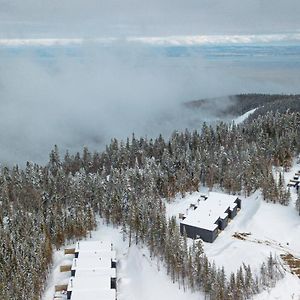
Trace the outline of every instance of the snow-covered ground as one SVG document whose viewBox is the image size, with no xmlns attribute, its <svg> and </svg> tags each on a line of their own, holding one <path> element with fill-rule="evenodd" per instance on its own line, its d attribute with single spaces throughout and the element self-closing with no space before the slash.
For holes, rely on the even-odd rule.
<svg viewBox="0 0 300 300">
<path fill-rule="evenodd" d="M 204 243 L 204 248 L 205 252 L 210 259 L 215 261 L 218 266 L 224 266 L 227 274 L 234 272 L 244 263 L 249 264 L 254 272 L 257 272 L 262 262 L 266 261 L 267 258 L 271 252 L 278 255 L 289 252 L 300 259 L 300 217 L 295 209 L 295 203 L 297 195 L 296 191 L 293 187 L 291 190 L 291 201 L 289 206 L 285 207 L 279 204 L 268 203 L 262 200 L 261 192 L 257 192 L 246 198 L 241 196 L 242 202 L 242 209 L 234 219 L 230 222 L 225 230 L 220 233 L 214 243 Z M 259 300 L 276 299 L 300 299 L 300 279 L 294 275 L 287 272 L 285 278 L 278 283 L 275 288 L 265 292 L 256 296 L 255 299 Z M 196 192 L 183 198 L 180 196 L 176 197 L 172 203 L 166 203 L 167 217 L 174 216 L 178 217 L 178 213 L 186 213 L 191 203 L 195 203 L 201 194 L 208 192 L 206 191 Z M 300 170 L 300 165 L 295 163 L 289 172 L 285 172 L 285 179 L 286 183 L 293 177 L 296 171 Z M 246 233 L 251 233 L 246 241 L 237 239 L 232 236 L 235 232 Z"/>
<path fill-rule="evenodd" d="M 242 197 L 242 209 L 238 214 L 220 234 L 213 244 L 204 243 L 204 251 L 210 259 L 215 261 L 218 266 L 224 266 L 226 273 L 235 272 L 242 263 L 250 264 L 253 271 L 256 272 L 261 263 L 266 260 L 270 252 L 278 254 L 289 252 L 295 256 L 300 258 L 300 218 L 294 207 L 297 192 L 291 188 L 292 200 L 288 207 L 263 201 L 259 191 L 247 198 Z M 117 292 L 118 300 L 197 300 L 205 299 L 203 296 L 179 289 L 178 284 L 173 284 L 162 266 L 159 266 L 156 260 L 151 260 L 147 249 L 132 245 L 129 249 L 128 242 L 123 241 L 120 228 L 115 228 L 99 222 L 98 229 L 92 233 L 91 240 L 98 240 L 111 241 L 114 245 L 118 262 L 117 268 L 118 288 Z M 286 300 L 290 299 L 300 300 L 300 279 L 286 271 L 285 278 L 277 283 L 276 287 L 255 296 L 254 300 Z M 48 285 L 42 300 L 53 300 L 54 285 L 68 283 L 68 273 L 59 273 L 59 266 L 69 262 L 73 257 L 63 255 L 63 250 L 54 252 L 54 264 L 48 280 Z M 167 217 L 174 215 L 177 219 L 179 213 L 185 213 L 190 204 L 195 202 L 201 194 L 208 192 L 202 188 L 201 192 L 197 192 L 187 195 L 182 199 L 179 195 L 170 203 L 166 203 Z M 246 240 L 240 240 L 231 236 L 236 232 L 244 232 L 251 233 Z M 300 165 L 296 165 L 285 176 L 286 183 L 300 169 Z"/>
<path fill-rule="evenodd" d="M 202 298 L 201 295 L 192 293 L 179 288 L 177 283 L 173 284 L 167 275 L 166 270 L 159 265 L 156 260 L 151 260 L 148 250 L 132 244 L 129 249 L 128 242 L 123 242 L 121 228 L 115 228 L 99 222 L 98 229 L 92 233 L 92 237 L 88 240 L 96 240 L 111 241 L 116 251 L 117 265 L 117 300 L 164 300 L 168 299 L 177 300 L 198 300 Z M 62 250 L 54 252 L 54 265 L 48 279 L 48 284 L 42 300 L 53 300 L 55 285 L 62 284 L 67 284 L 70 276 L 70 272 L 60 273 L 59 266 L 69 264 L 72 259 L 72 255 L 64 255 Z M 76 244 L 66 246 L 68 249 Z"/>
<path fill-rule="evenodd" d="M 291 273 L 286 272 L 285 277 L 277 283 L 275 287 L 271 289 L 265 290 L 264 292 L 257 295 L 253 297 L 253 300 L 300 300 L 300 279 L 296 278 L 295 275 L 289 274 Z"/>
</svg>

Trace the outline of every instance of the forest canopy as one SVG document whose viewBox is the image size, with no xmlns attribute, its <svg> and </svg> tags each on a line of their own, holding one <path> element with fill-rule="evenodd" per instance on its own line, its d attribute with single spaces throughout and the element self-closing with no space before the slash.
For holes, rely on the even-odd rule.
<svg viewBox="0 0 300 300">
<path fill-rule="evenodd" d="M 91 153 L 88 148 L 84 148 L 82 153 L 71 154 L 67 152 L 62 158 L 56 145 L 50 154 L 49 161 L 45 166 L 28 162 L 25 169 L 2 167 L 0 174 L 0 238 L 2 242 L 0 249 L 0 299 L 40 299 L 52 260 L 52 248 L 59 248 L 67 242 L 79 239 L 95 228 L 97 215 L 101 217 L 108 223 L 120 226 L 129 243 L 144 244 L 149 248 L 151 255 L 160 258 L 172 280 L 192 290 L 205 292 L 213 299 L 245 299 L 269 286 L 273 286 L 283 275 L 276 258 L 271 256 L 261 267 L 260 276 L 253 276 L 250 266 L 244 265 L 227 279 L 223 267 L 218 267 L 207 259 L 200 241 L 188 248 L 185 236 L 181 236 L 174 218 L 166 220 L 164 199 L 170 202 L 177 193 L 185 194 L 198 190 L 200 186 L 206 186 L 211 189 L 216 185 L 227 193 L 249 195 L 260 188 L 266 201 L 288 205 L 290 196 L 289 192 L 282 182 L 275 179 L 272 172 L 272 166 L 280 166 L 287 171 L 300 149 L 300 113 L 287 111 L 283 113 L 269 112 L 250 121 L 238 125 L 221 122 L 215 126 L 204 123 L 199 131 L 174 132 L 168 140 L 159 135 L 156 139 L 137 138 L 133 135 L 124 142 L 113 138 L 105 151 Z"/>
</svg>

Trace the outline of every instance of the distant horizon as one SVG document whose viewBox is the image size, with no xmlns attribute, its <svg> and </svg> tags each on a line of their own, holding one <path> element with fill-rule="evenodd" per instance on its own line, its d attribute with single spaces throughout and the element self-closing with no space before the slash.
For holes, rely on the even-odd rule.
<svg viewBox="0 0 300 300">
<path fill-rule="evenodd" d="M 277 45 L 284 44 L 300 44 L 300 32 L 294 32 L 287 33 L 253 34 L 217 34 L 195 35 L 170 35 L 152 36 L 148 35 L 144 36 L 137 36 L 117 37 L 113 36 L 109 37 L 94 37 L 90 38 L 84 37 L 19 37 L 0 37 L 0 46 L 41 46 L 78 45 L 86 43 L 100 43 L 108 44 L 121 42 L 130 43 L 137 43 L 151 45 L 182 46 L 205 45 L 215 45 L 238 44 L 271 44 L 273 43 Z"/>
</svg>

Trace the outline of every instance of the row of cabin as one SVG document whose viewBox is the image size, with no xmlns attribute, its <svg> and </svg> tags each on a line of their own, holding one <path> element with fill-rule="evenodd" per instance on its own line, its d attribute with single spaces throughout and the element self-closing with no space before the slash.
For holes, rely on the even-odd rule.
<svg viewBox="0 0 300 300">
<path fill-rule="evenodd" d="M 116 253 L 113 249 L 113 245 L 109 242 L 99 241 L 81 241 L 76 243 L 76 246 L 74 250 L 74 257 L 70 271 L 72 272 L 67 287 L 67 299 L 74 300 L 91 299 L 112 300 L 116 300 Z"/>
<path fill-rule="evenodd" d="M 220 231 L 224 230 L 228 224 L 237 214 L 241 207 L 241 201 L 238 197 L 219 193 L 212 192 L 207 196 L 201 196 L 196 203 L 191 205 L 192 209 L 188 210 L 186 215 L 181 215 L 182 220 L 180 223 L 180 230 L 181 234 L 186 234 L 188 238 L 196 239 L 201 238 L 203 241 L 212 243 L 217 237 Z"/>
</svg>

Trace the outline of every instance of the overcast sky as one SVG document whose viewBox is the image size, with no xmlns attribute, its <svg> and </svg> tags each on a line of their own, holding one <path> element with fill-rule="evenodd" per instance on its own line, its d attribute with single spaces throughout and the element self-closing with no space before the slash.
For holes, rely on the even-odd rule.
<svg viewBox="0 0 300 300">
<path fill-rule="evenodd" d="M 18 38 L 35 37 L 79 37 L 126 36 L 154 36 L 177 35 L 217 34 L 232 34 L 296 32 L 300 30 L 300 0 L 184 0 L 84 0 L 0 0 L 0 37 Z"/>
</svg>

